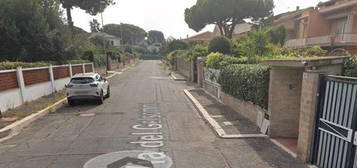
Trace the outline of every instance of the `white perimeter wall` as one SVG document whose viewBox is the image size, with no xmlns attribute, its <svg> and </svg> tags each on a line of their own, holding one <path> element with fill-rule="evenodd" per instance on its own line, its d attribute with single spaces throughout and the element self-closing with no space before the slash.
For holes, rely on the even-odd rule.
<svg viewBox="0 0 357 168">
<path fill-rule="evenodd" d="M 25 102 L 29 102 L 35 100 L 44 96 L 52 94 L 54 92 L 52 89 L 52 85 L 50 81 L 47 82 L 30 85 L 25 87 L 24 94 L 24 100 Z M 22 104 L 22 101 L 21 92 L 19 88 L 15 89 L 7 90 L 6 91 L 0 92 L 0 112 L 4 112 L 9 109 L 16 107 Z M 55 80 L 55 91 L 57 91 L 61 90 L 65 88 L 65 84 L 68 84 L 70 78 L 65 78 L 61 79 Z"/>
<path fill-rule="evenodd" d="M 19 88 L 15 89 L 12 89 L 4 91 L 0 93 L 0 111 L 3 112 L 4 112 L 9 109 L 20 105 L 22 104 L 21 92 Z"/>
</svg>

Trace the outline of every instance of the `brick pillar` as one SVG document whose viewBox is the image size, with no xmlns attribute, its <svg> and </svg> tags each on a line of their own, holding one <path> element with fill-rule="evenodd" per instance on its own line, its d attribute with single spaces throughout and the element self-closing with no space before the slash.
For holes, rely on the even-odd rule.
<svg viewBox="0 0 357 168">
<path fill-rule="evenodd" d="M 268 111 L 270 116 L 269 119 L 270 123 L 269 134 L 272 137 L 282 137 L 297 138 L 298 134 L 300 106 L 301 86 L 302 78 L 304 70 L 303 68 L 283 67 L 273 67 L 270 72 L 269 100 Z"/>
<path fill-rule="evenodd" d="M 313 140 L 315 127 L 316 115 L 316 109 L 318 102 L 318 96 L 319 77 L 319 73 L 313 72 L 304 72 L 303 77 L 302 89 L 301 100 L 300 117 L 299 124 L 299 129 L 298 148 L 297 155 L 299 159 L 305 162 L 311 161 L 311 156 L 313 145 Z"/>
</svg>

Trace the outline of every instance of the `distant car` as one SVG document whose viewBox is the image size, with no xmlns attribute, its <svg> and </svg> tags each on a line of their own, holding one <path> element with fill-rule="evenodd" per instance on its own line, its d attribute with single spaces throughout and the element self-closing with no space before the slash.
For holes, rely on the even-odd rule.
<svg viewBox="0 0 357 168">
<path fill-rule="evenodd" d="M 99 103 L 97 104 L 102 104 L 104 100 L 104 98 L 108 98 L 110 95 L 110 88 L 109 83 L 106 79 L 102 77 L 97 73 L 80 73 L 82 74 L 77 74 L 72 77 L 70 81 L 66 86 L 66 92 L 67 98 L 69 105 L 75 105 L 76 100 L 77 101 L 84 100 L 95 100 Z"/>
</svg>

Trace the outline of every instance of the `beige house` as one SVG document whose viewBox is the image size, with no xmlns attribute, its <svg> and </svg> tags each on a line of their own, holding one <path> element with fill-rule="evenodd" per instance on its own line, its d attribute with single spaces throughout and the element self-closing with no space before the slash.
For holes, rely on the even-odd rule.
<svg viewBox="0 0 357 168">
<path fill-rule="evenodd" d="M 121 39 L 118 37 L 111 35 L 110 35 L 106 33 L 101 32 L 97 32 L 95 33 L 91 33 L 90 37 L 88 38 L 90 39 L 96 37 L 100 37 L 105 39 L 107 45 L 110 45 L 115 47 L 119 47 L 121 44 Z"/>
</svg>

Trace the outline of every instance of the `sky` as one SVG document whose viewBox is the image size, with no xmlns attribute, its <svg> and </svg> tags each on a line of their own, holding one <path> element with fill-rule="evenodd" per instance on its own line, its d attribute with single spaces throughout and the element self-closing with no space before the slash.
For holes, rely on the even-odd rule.
<svg viewBox="0 0 357 168">
<path fill-rule="evenodd" d="M 111 6 L 107 7 L 103 14 L 104 24 L 113 24 L 127 23 L 136 25 L 147 31 L 152 30 L 158 30 L 163 32 L 166 38 L 170 36 L 179 39 L 194 35 L 198 33 L 188 27 L 184 19 L 184 10 L 192 6 L 196 3 L 196 0 L 115 0 L 116 4 Z M 274 14 L 277 14 L 293 10 L 298 6 L 301 8 L 316 6 L 321 1 L 327 1 L 325 0 L 275 0 Z M 89 32 L 90 30 L 89 21 L 95 18 L 99 21 L 101 21 L 100 15 L 92 16 L 77 8 L 72 11 L 73 20 L 75 25 Z M 200 32 L 209 31 L 213 31 L 213 26 L 208 26 Z"/>
</svg>

